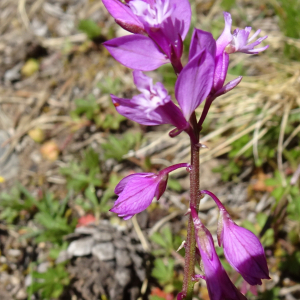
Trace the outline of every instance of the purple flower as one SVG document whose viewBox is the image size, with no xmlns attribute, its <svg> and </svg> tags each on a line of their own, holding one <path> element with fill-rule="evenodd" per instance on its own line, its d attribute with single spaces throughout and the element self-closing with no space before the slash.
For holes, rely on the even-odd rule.
<svg viewBox="0 0 300 300">
<path fill-rule="evenodd" d="M 154 85 L 152 78 L 145 75 L 140 71 L 134 71 L 133 74 L 135 86 L 142 93 L 130 99 L 119 98 L 113 95 L 111 95 L 113 103 L 120 114 L 131 120 L 143 125 L 148 125 L 172 124 L 180 130 L 185 130 L 189 125 L 179 108 L 172 102 L 171 97 L 168 93 L 163 84 L 158 82 Z"/>
<path fill-rule="evenodd" d="M 194 56 L 190 56 L 188 64 L 184 67 L 179 76 L 176 83 L 175 88 L 175 95 L 178 102 L 183 112 L 185 118 L 188 122 L 191 115 L 198 106 L 204 101 L 211 91 L 213 80 L 214 69 L 215 65 L 214 58 L 213 54 L 206 48 L 202 48 L 201 50 L 197 52 Z"/>
<path fill-rule="evenodd" d="M 195 228 L 195 236 L 198 247 L 200 251 L 205 273 L 205 277 L 209 294 L 210 300 L 247 300 L 245 296 L 238 291 L 238 290 L 230 280 L 221 263 L 216 253 L 214 246 L 213 238 L 208 230 L 201 222 L 195 209 L 191 206 L 191 212 Z"/>
<path fill-rule="evenodd" d="M 255 41 L 256 42 L 249 43 L 255 39 L 255 38 L 261 31 L 260 29 L 255 32 L 252 36 L 253 37 L 249 38 L 249 35 L 251 31 L 251 27 L 247 27 L 244 29 L 235 29 L 232 35 L 232 39 L 230 43 L 226 46 L 225 51 L 229 54 L 237 52 L 240 52 L 248 54 L 257 54 L 265 50 L 269 47 L 268 45 L 263 47 L 254 49 L 254 47 L 258 45 L 264 40 L 268 37 L 266 36 L 259 38 Z"/>
<path fill-rule="evenodd" d="M 220 211 L 220 218 L 218 226 L 218 233 L 219 246 L 223 245 L 225 257 L 233 268 L 242 275 L 242 276 L 250 285 L 262 285 L 261 279 L 270 279 L 267 263 L 263 247 L 258 238 L 250 231 L 242 227 L 240 227 L 233 222 L 226 210 L 222 209 Z"/>
<path fill-rule="evenodd" d="M 252 27 L 247 27 L 244 29 L 236 29 L 232 35 L 231 33 L 232 19 L 230 14 L 228 12 L 224 12 L 225 27 L 222 33 L 216 42 L 216 66 L 214 78 L 213 92 L 219 95 L 224 84 L 226 77 L 228 68 L 229 60 L 229 54 L 236 52 L 241 52 L 249 54 L 257 54 L 262 51 L 263 51 L 269 47 L 267 46 L 255 49 L 253 48 L 261 43 L 267 36 L 257 39 L 255 42 L 248 44 L 250 42 L 260 33 L 260 30 L 256 31 L 254 35 L 249 39 L 248 38 Z M 228 90 L 232 89 L 232 87 L 228 86 L 227 89 Z M 238 84 L 240 80 L 236 79 Z M 235 83 L 231 82 L 231 86 Z"/>
<path fill-rule="evenodd" d="M 213 38 L 211 33 L 197 29 L 194 29 L 193 35 L 191 40 L 189 56 L 190 60 L 194 58 L 200 51 L 206 50 L 214 59 L 214 64 L 215 70 L 213 77 L 213 84 L 211 92 L 210 90 L 210 95 L 211 101 L 217 97 L 226 93 L 238 85 L 242 78 L 241 76 L 229 82 L 224 86 L 223 86 L 226 76 L 228 67 L 229 55 L 225 53 L 223 48 L 224 54 L 220 55 L 219 50 L 216 45 L 216 41 Z M 225 60 L 225 65 L 220 65 L 220 60 L 224 62 L 223 57 Z"/>
<path fill-rule="evenodd" d="M 234 269 L 241 274 L 244 279 L 251 285 L 262 285 L 261 279 L 270 279 L 264 250 L 258 238 L 250 231 L 242 227 L 240 227 L 233 222 L 225 208 L 218 198 L 211 192 L 204 190 L 199 193 L 210 195 L 217 205 L 220 210 L 220 216 L 218 224 L 218 241 L 220 246 L 223 245 L 225 257 Z"/>
<path fill-rule="evenodd" d="M 110 211 L 116 213 L 125 220 L 130 219 L 134 215 L 146 209 L 151 203 L 155 196 L 158 201 L 164 192 L 166 188 L 169 173 L 179 168 L 184 167 L 190 168 L 190 165 L 186 163 L 180 163 L 182 164 L 177 164 L 164 169 L 157 174 L 151 173 L 138 173 L 130 175 L 121 180 L 115 189 L 115 193 L 119 196 L 115 202 L 113 207 Z"/>
<path fill-rule="evenodd" d="M 183 41 L 189 29 L 191 16 L 191 8 L 188 0 L 131 0 L 124 4 L 117 0 L 103 0 L 103 2 L 109 12 L 115 19 L 117 23 L 125 29 L 136 34 L 132 36 L 117 38 L 104 43 L 105 46 L 114 58 L 124 65 L 130 68 L 145 71 L 153 70 L 170 61 L 179 73 L 182 68 L 180 60 L 183 48 Z M 154 58 L 155 63 L 151 62 Z"/>
</svg>

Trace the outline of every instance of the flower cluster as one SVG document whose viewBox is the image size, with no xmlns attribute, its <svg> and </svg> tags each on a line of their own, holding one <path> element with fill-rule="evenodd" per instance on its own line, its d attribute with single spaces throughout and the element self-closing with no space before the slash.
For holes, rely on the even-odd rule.
<svg viewBox="0 0 300 300">
<path fill-rule="evenodd" d="M 129 119 L 143 125 L 151 126 L 163 124 L 169 124 L 175 127 L 170 133 L 171 138 L 185 131 L 190 136 L 192 148 L 200 147 L 199 136 L 202 126 L 211 104 L 215 99 L 236 87 L 243 80 L 241 76 L 225 84 L 229 62 L 229 56 L 236 52 L 255 54 L 265 50 L 268 46 L 256 48 L 266 37 L 255 39 L 261 31 L 257 30 L 249 39 L 251 27 L 243 29 L 236 29 L 231 33 L 232 20 L 230 13 L 224 12 L 225 26 L 223 32 L 216 41 L 211 33 L 198 29 L 194 29 L 190 45 L 187 65 L 182 65 L 183 42 L 189 30 L 191 19 L 191 8 L 188 0 L 126 0 L 122 2 L 118 0 L 102 0 L 108 11 L 119 25 L 132 34 L 110 40 L 103 44 L 114 58 L 126 67 L 133 69 L 133 79 L 139 94 L 127 99 L 111 95 L 113 103 L 119 113 Z M 268 278 L 268 270 L 262 246 L 257 238 L 248 230 L 238 227 L 231 219 L 223 206 L 216 200 L 220 209 L 219 244 L 223 245 L 225 255 L 230 264 L 237 270 L 250 285 L 261 284 L 261 279 Z M 193 167 L 186 163 L 182 163 L 164 169 L 157 173 L 138 173 L 130 175 L 121 180 L 115 189 L 118 198 L 111 210 L 126 220 L 147 208 L 154 198 L 159 199 L 166 189 L 169 172 L 179 168 L 184 167 L 193 173 Z M 191 212 L 194 224 L 198 249 L 203 261 L 209 294 L 212 300 L 231 299 L 246 299 L 231 282 L 224 270 L 216 254 L 212 237 L 198 217 L 195 207 L 191 204 Z M 165 87 L 160 82 L 154 83 L 152 79 L 142 72 L 154 70 L 167 63 L 171 63 L 175 72 L 178 77 L 175 86 L 175 95 L 178 105 L 173 102 Z M 205 103 L 199 122 L 196 118 L 195 111 L 201 103 Z M 187 296 L 182 292 L 178 298 Z M 206 190 L 201 193 L 211 193 Z"/>
</svg>

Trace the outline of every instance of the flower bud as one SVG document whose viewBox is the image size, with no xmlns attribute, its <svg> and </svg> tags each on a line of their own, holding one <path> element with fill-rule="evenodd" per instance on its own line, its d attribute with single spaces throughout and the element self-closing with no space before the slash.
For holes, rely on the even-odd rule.
<svg viewBox="0 0 300 300">
<path fill-rule="evenodd" d="M 175 170 L 181 167 L 189 167 L 190 165 L 186 163 L 180 163 L 182 164 L 177 164 L 164 169 L 157 174 L 151 173 L 138 173 L 130 175 L 122 179 L 116 187 L 115 192 L 119 197 L 115 202 L 113 207 L 110 211 L 116 213 L 125 220 L 130 219 L 134 215 L 146 209 L 151 203 L 155 196 L 157 200 L 161 197 L 165 190 L 167 185 L 168 175 L 170 172 Z"/>
<path fill-rule="evenodd" d="M 209 294 L 210 300 L 246 300 L 246 297 L 238 291 L 238 290 L 230 280 L 221 263 L 217 255 L 214 245 L 213 239 L 210 233 L 206 227 L 202 224 L 199 218 L 195 209 L 191 207 L 191 212 L 195 228 L 195 236 L 196 240 L 201 256 L 204 268 L 205 274 L 205 278 Z"/>
<path fill-rule="evenodd" d="M 251 285 L 262 285 L 261 279 L 270 279 L 265 255 L 263 247 L 259 240 L 251 231 L 239 226 L 233 222 L 226 210 L 221 209 L 220 212 L 220 217 L 218 227 L 218 234 L 219 246 L 223 245 L 224 250 L 224 254 L 227 260 L 234 269 L 241 274 L 244 279 Z"/>
</svg>

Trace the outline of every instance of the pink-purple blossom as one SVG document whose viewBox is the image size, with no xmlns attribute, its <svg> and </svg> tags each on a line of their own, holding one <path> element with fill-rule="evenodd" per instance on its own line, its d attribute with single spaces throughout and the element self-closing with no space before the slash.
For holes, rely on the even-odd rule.
<svg viewBox="0 0 300 300">
<path fill-rule="evenodd" d="M 113 208 L 109 211 L 116 213 L 125 220 L 130 219 L 134 215 L 146 209 L 151 203 L 155 196 L 158 201 L 166 189 L 169 173 L 179 168 L 184 167 L 188 168 L 191 166 L 186 163 L 181 163 L 169 167 L 162 170 L 157 174 L 153 173 L 138 173 L 132 174 L 122 179 L 116 187 L 115 192 L 119 197 L 115 202 Z"/>
<path fill-rule="evenodd" d="M 190 57 L 188 64 L 184 67 L 179 76 L 176 83 L 175 88 L 175 95 L 178 102 L 182 110 L 184 116 L 187 121 L 189 121 L 191 115 L 194 111 L 206 98 L 209 94 L 211 90 L 213 81 L 214 67 L 215 63 L 213 54 L 206 48 L 203 48 L 194 55 Z"/>
<path fill-rule="evenodd" d="M 244 29 L 237 29 L 231 34 L 232 19 L 230 14 L 228 12 L 224 12 L 225 27 L 222 33 L 216 42 L 216 64 L 214 79 L 213 89 L 212 91 L 215 96 L 219 96 L 223 87 L 226 77 L 228 69 L 229 61 L 229 54 L 236 52 L 242 52 L 248 54 L 257 54 L 267 49 L 268 46 L 263 47 L 254 49 L 254 47 L 261 43 L 267 36 L 258 39 L 254 42 L 252 42 L 260 32 L 260 30 L 256 31 L 250 39 L 248 39 L 251 29 L 251 27 L 247 27 Z M 227 91 L 231 89 L 235 82 L 231 82 L 231 85 L 226 88 Z M 236 79 L 237 85 L 240 80 Z"/>
<path fill-rule="evenodd" d="M 239 226 L 233 222 L 225 208 L 216 196 L 210 192 L 205 190 L 200 193 L 210 195 L 220 209 L 220 215 L 218 225 L 218 237 L 219 245 L 224 247 L 224 254 L 227 260 L 234 269 L 241 274 L 244 279 L 251 285 L 262 285 L 261 279 L 270 279 L 267 263 L 263 247 L 259 240 L 251 231 Z"/>
<path fill-rule="evenodd" d="M 140 71 L 134 71 L 133 74 L 135 84 L 137 88 L 141 93 L 141 94 L 134 96 L 130 99 L 119 98 L 113 95 L 111 95 L 112 100 L 118 112 L 127 118 L 141 124 L 150 126 L 164 124 L 169 124 L 173 125 L 181 131 L 186 129 L 189 125 L 185 119 L 181 111 L 172 101 L 170 96 L 162 83 L 153 84 L 153 79 L 147 76 Z"/>
<path fill-rule="evenodd" d="M 267 263 L 263 247 L 259 240 L 251 231 L 239 226 L 233 222 L 226 210 L 221 209 L 220 212 L 219 229 L 218 227 L 219 237 L 219 244 L 224 246 L 224 254 L 227 260 L 234 269 L 241 274 L 244 279 L 251 285 L 262 285 L 261 279 L 270 279 Z"/>
<path fill-rule="evenodd" d="M 188 0 L 135 0 L 127 1 L 123 4 L 118 0 L 103 0 L 103 2 L 109 12 L 120 26 L 134 34 L 134 36 L 117 38 L 104 43 L 105 46 L 114 58 L 126 66 L 133 69 L 145 71 L 153 70 L 170 61 L 179 73 L 182 68 L 180 60 L 183 48 L 183 41 L 189 29 L 191 17 L 191 8 Z M 157 62 L 155 63 L 151 62 L 152 58 Z M 146 42 L 147 46 L 142 47 Z"/>
<path fill-rule="evenodd" d="M 213 239 L 210 232 L 208 230 L 202 223 L 199 218 L 195 208 L 191 207 L 191 212 L 194 224 L 195 230 L 195 236 L 198 247 L 200 252 L 205 274 L 205 278 L 209 294 L 210 300 L 246 300 L 246 297 L 242 294 L 239 291 L 234 285 L 229 278 L 223 267 L 215 250 Z"/>
</svg>

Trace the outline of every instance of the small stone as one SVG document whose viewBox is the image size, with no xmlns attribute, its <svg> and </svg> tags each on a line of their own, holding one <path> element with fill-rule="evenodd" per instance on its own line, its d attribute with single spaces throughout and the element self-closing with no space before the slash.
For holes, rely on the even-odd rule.
<svg viewBox="0 0 300 300">
<path fill-rule="evenodd" d="M 39 62 L 35 59 L 31 58 L 26 61 L 26 62 L 23 66 L 21 70 L 22 75 L 28 77 L 29 77 L 35 73 L 39 70 Z"/>
<path fill-rule="evenodd" d="M 7 261 L 6 257 L 4 256 L 0 256 L 0 262 L 1 264 L 5 264 Z"/>
<path fill-rule="evenodd" d="M 100 243 L 102 244 L 97 244 L 93 247 L 92 252 L 92 254 L 98 258 L 98 259 L 103 261 L 115 259 L 115 251 L 114 247 L 112 243 Z"/>
<path fill-rule="evenodd" d="M 25 278 L 24 282 L 25 286 L 26 287 L 30 286 L 32 283 L 32 278 L 31 274 L 28 274 Z"/>
<path fill-rule="evenodd" d="M 51 140 L 46 142 L 41 146 L 40 151 L 41 153 L 44 158 L 50 161 L 54 161 L 58 158 L 60 150 L 57 144 L 54 140 Z"/>
<path fill-rule="evenodd" d="M 47 262 L 42 262 L 42 263 L 38 265 L 37 270 L 37 272 L 41 273 L 45 273 L 50 265 L 50 263 L 46 261 Z"/>
<path fill-rule="evenodd" d="M 66 250 L 64 250 L 60 252 L 55 262 L 57 263 L 55 264 L 58 264 L 66 261 L 67 260 L 72 258 L 72 255 Z"/>
<path fill-rule="evenodd" d="M 20 72 L 22 65 L 22 63 L 20 63 L 16 65 L 12 68 L 6 71 L 4 75 L 4 79 L 7 81 L 10 81 L 19 80 L 21 76 Z"/>
<path fill-rule="evenodd" d="M 119 284 L 124 287 L 125 286 L 130 282 L 131 278 L 131 273 L 130 269 L 124 268 L 117 268 L 115 276 L 116 279 Z"/>
<path fill-rule="evenodd" d="M 15 297 L 17 300 L 27 299 L 25 298 L 27 298 L 27 294 L 24 288 L 21 288 L 17 293 Z"/>
<path fill-rule="evenodd" d="M 93 234 L 93 238 L 98 242 L 107 242 L 112 240 L 112 235 L 108 232 L 102 232 L 104 231 L 100 232 L 99 231 Z"/>
<path fill-rule="evenodd" d="M 75 229 L 75 233 L 77 233 L 89 235 L 93 235 L 98 232 L 98 229 L 96 227 L 80 226 L 82 227 L 78 227 Z"/>
<path fill-rule="evenodd" d="M 94 239 L 91 237 L 87 237 L 85 238 L 84 238 L 71 242 L 67 250 L 68 253 L 73 256 L 83 256 L 91 254 L 94 243 Z"/>
<path fill-rule="evenodd" d="M 18 277 L 14 276 L 10 276 L 10 284 L 12 284 L 12 286 L 16 286 L 20 284 L 20 279 Z"/>
<path fill-rule="evenodd" d="M 131 265 L 132 262 L 127 250 L 116 249 L 116 255 L 115 253 L 116 258 L 117 266 L 123 267 L 127 267 Z"/>
<path fill-rule="evenodd" d="M 17 249 L 9 249 L 7 253 L 8 255 L 9 256 L 15 258 L 19 258 L 22 254 L 21 250 Z"/>
<path fill-rule="evenodd" d="M 126 242 L 122 239 L 116 239 L 114 242 L 115 247 L 119 249 L 126 249 L 127 247 L 127 246 Z"/>
</svg>

